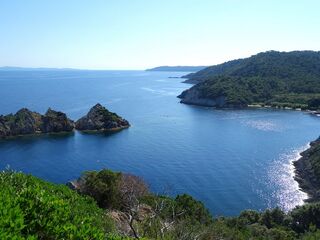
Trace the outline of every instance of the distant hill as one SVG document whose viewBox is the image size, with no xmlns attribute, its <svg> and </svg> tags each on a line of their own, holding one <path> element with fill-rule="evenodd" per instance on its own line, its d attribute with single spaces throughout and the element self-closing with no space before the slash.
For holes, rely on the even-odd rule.
<svg viewBox="0 0 320 240">
<path fill-rule="evenodd" d="M 300 51 L 286 52 L 268 51 L 244 59 L 240 59 L 209 67 L 197 72 L 184 76 L 189 79 L 185 82 L 196 83 L 196 85 L 185 91 L 180 96 L 182 103 L 221 107 L 245 107 L 251 104 L 258 104 L 285 107 L 317 109 L 320 107 L 320 52 L 310 51 Z"/>
<path fill-rule="evenodd" d="M 145 70 L 148 71 L 166 71 L 175 72 L 173 71 L 182 72 L 196 72 L 201 70 L 207 67 L 208 66 L 160 66 L 153 68 Z"/>
</svg>

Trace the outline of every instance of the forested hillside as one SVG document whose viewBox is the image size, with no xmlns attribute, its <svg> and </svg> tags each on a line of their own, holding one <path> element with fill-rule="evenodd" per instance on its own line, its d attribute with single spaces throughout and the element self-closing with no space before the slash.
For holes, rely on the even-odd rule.
<svg viewBox="0 0 320 240">
<path fill-rule="evenodd" d="M 243 59 L 235 60 L 218 65 L 206 68 L 196 73 L 184 76 L 189 79 L 185 81 L 197 84 L 190 89 L 185 91 L 179 96 L 183 103 L 195 104 L 222 107 L 243 107 L 252 104 L 256 104 L 307 109 L 318 109 L 320 105 L 320 52 L 306 51 L 282 52 L 270 51 L 268 52 L 260 53 L 251 57 Z"/>
</svg>

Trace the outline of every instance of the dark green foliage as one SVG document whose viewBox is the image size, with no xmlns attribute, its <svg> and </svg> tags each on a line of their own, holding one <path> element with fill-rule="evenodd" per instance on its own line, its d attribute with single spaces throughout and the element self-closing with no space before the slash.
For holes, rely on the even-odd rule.
<svg viewBox="0 0 320 240">
<path fill-rule="evenodd" d="M 225 106 L 244 106 L 257 103 L 283 107 L 306 108 L 315 110 L 320 108 L 320 52 L 305 51 L 297 52 L 282 52 L 268 51 L 270 52 L 260 53 L 249 58 L 236 60 L 204 69 L 196 73 L 188 75 L 190 81 L 199 83 L 192 88 L 200 92 L 200 97 L 214 99 L 223 95 L 226 99 Z"/>
<path fill-rule="evenodd" d="M 314 176 L 315 184 L 318 190 L 320 190 L 319 188 L 320 188 L 318 183 L 320 183 L 320 138 L 319 138 L 315 141 L 311 142 L 311 147 L 309 148 L 305 151 L 301 153 L 302 157 L 300 161 L 301 161 L 306 164 L 304 171 L 308 172 L 309 176 Z"/>
<path fill-rule="evenodd" d="M 314 203 L 316 204 L 311 204 L 298 207 L 291 212 L 291 214 L 293 225 L 293 229 L 297 231 L 298 232 L 304 232 L 309 230 L 309 227 L 315 226 L 318 230 L 320 227 L 320 203 Z"/>
<path fill-rule="evenodd" d="M 318 109 L 320 105 L 320 97 L 318 96 L 319 97 L 315 97 L 313 98 L 308 100 L 307 103 L 309 108 L 312 109 Z"/>
<path fill-rule="evenodd" d="M 84 173 L 79 182 L 79 189 L 81 193 L 88 195 L 94 198 L 97 202 L 100 207 L 105 208 L 119 208 L 120 200 L 120 193 L 119 189 L 121 177 L 121 173 L 117 172 L 114 172 L 110 170 L 105 169 L 98 172 L 94 171 L 89 171 Z"/>
<path fill-rule="evenodd" d="M 113 223 L 96 205 L 94 201 L 90 198 L 81 196 L 63 185 L 55 185 L 41 180 L 30 175 L 26 175 L 21 173 L 3 172 L 0 175 L 1 194 L 0 195 L 0 239 L 105 239 L 105 233 L 113 229 Z"/>
<path fill-rule="evenodd" d="M 176 196 L 175 198 L 148 193 L 140 195 L 139 200 L 130 206 L 136 209 L 138 204 L 145 204 L 151 207 L 152 211 L 151 215 L 145 215 L 141 221 L 137 219 L 134 225 L 135 229 L 139 236 L 154 239 L 201 239 L 205 240 L 210 239 L 226 239 L 245 240 L 249 239 L 274 240 L 290 240 L 302 238 L 310 239 L 320 233 L 316 233 L 320 223 L 320 204 L 310 204 L 297 208 L 291 212 L 285 214 L 280 208 L 270 209 L 263 212 L 259 212 L 252 210 L 243 211 L 238 217 L 224 218 L 225 217 L 213 218 L 203 204 L 186 194 Z M 109 204 L 114 202 L 122 203 L 121 187 L 129 185 L 127 184 L 118 184 L 124 179 L 121 173 L 116 173 L 109 170 L 103 170 L 99 172 L 86 172 L 81 179 L 88 181 L 87 187 L 92 190 L 89 194 L 99 201 L 103 199 L 109 199 L 107 206 L 102 200 L 102 207 L 114 208 L 115 204 Z M 96 194 L 91 194 L 93 189 Z M 116 205 L 118 209 L 122 208 Z M 111 195 L 115 195 L 114 199 Z"/>
<path fill-rule="evenodd" d="M 97 113 L 105 118 L 105 119 L 113 121 L 117 121 L 120 117 L 115 113 L 111 112 L 106 109 L 99 109 Z"/>
<path fill-rule="evenodd" d="M 252 210 L 246 210 L 242 212 L 241 212 L 239 216 L 239 221 L 241 225 L 244 225 L 256 223 L 259 221 L 261 214 L 256 211 Z"/>
<path fill-rule="evenodd" d="M 178 195 L 175 199 L 176 208 L 176 212 L 180 212 L 184 214 L 180 215 L 184 218 L 187 218 L 193 221 L 200 222 L 198 223 L 203 224 L 207 225 L 212 222 L 212 217 L 209 212 L 205 207 L 203 203 L 192 198 L 192 196 L 185 194 L 181 195 Z"/>
<path fill-rule="evenodd" d="M 145 186 L 135 193 L 133 199 L 140 198 L 131 206 L 134 208 L 141 204 L 148 207 L 150 211 L 141 218 L 136 218 L 134 225 L 141 239 L 185 239 L 214 240 L 218 239 L 239 240 L 255 239 L 260 240 L 292 240 L 296 239 L 313 240 L 319 239 L 320 233 L 320 203 L 308 204 L 298 207 L 286 214 L 278 208 L 268 210 L 261 212 L 250 210 L 243 211 L 238 217 L 226 217 L 213 218 L 203 204 L 185 193 L 174 198 L 145 193 Z M 0 239 L 92 239 L 129 240 L 131 237 L 122 237 L 114 232 L 113 223 L 103 209 L 98 208 L 91 197 L 82 196 L 63 185 L 57 185 L 46 182 L 32 176 L 20 173 L 2 172 L 0 176 Z M 118 194 L 132 186 L 142 186 L 140 181 L 133 181 L 132 175 L 123 179 L 123 174 L 106 170 L 98 172 L 85 172 L 80 181 L 86 181 L 85 187 L 92 190 L 86 194 L 93 196 L 105 208 L 114 208 L 124 195 Z M 126 178 L 126 184 L 118 184 Z"/>
<path fill-rule="evenodd" d="M 276 208 L 271 210 L 267 209 L 261 216 L 261 218 L 260 222 L 268 228 L 270 228 L 283 224 L 283 223 L 285 216 L 284 212 L 279 209 L 280 208 Z"/>
</svg>

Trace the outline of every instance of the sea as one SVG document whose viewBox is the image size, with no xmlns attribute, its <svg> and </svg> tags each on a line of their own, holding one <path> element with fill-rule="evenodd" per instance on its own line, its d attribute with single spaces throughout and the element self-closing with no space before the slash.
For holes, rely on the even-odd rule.
<svg viewBox="0 0 320 240">
<path fill-rule="evenodd" d="M 76 120 L 86 114 L 93 105 L 99 103 L 131 122 L 131 127 L 116 133 L 106 133 L 88 134 L 75 131 L 71 134 L 20 137 L 12 139 L 0 141 L 0 170 L 10 169 L 34 175 L 51 182 L 62 184 L 77 178 L 85 171 L 107 169 L 125 172 L 141 176 L 155 193 L 173 196 L 186 193 L 203 202 L 214 216 L 235 216 L 245 209 L 263 210 L 277 206 L 287 211 L 303 203 L 308 196 L 300 190 L 298 184 L 294 179 L 294 169 L 292 162 L 299 158 L 299 153 L 308 147 L 309 142 L 319 137 L 320 127 L 319 117 L 301 111 L 251 108 L 239 110 L 218 109 L 181 104 L 177 96 L 184 90 L 193 86 L 182 82 L 181 76 L 187 74 L 182 72 L 116 71 L 46 70 L 28 71 L 0 71 L 0 115 L 14 113 L 23 107 L 44 114 L 48 108 L 65 112 L 71 119 Z"/>
</svg>

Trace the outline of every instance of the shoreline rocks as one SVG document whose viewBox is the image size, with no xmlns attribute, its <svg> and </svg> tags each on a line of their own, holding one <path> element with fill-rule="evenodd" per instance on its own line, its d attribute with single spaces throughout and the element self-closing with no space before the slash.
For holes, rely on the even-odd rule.
<svg viewBox="0 0 320 240">
<path fill-rule="evenodd" d="M 100 104 L 99 103 L 90 109 L 90 111 L 85 116 L 76 121 L 75 127 L 77 130 L 84 131 L 115 131 L 127 128 L 130 126 L 129 122 L 116 114 L 109 111 L 104 107 Z"/>
<path fill-rule="evenodd" d="M 206 98 L 201 97 L 199 91 L 193 88 L 191 88 L 189 89 L 184 91 L 177 97 L 181 99 L 180 102 L 181 103 L 192 105 L 202 106 L 209 107 L 224 107 L 225 105 L 225 98 L 224 96 L 218 97 L 214 99 Z"/>
<path fill-rule="evenodd" d="M 300 152 L 301 158 L 294 162 L 295 170 L 295 179 L 299 184 L 300 189 L 307 193 L 309 197 L 306 201 L 309 202 L 320 201 L 320 174 L 319 170 L 320 162 L 320 137 L 318 139 L 310 143 L 310 147 L 306 150 L 301 153 Z"/>
</svg>

